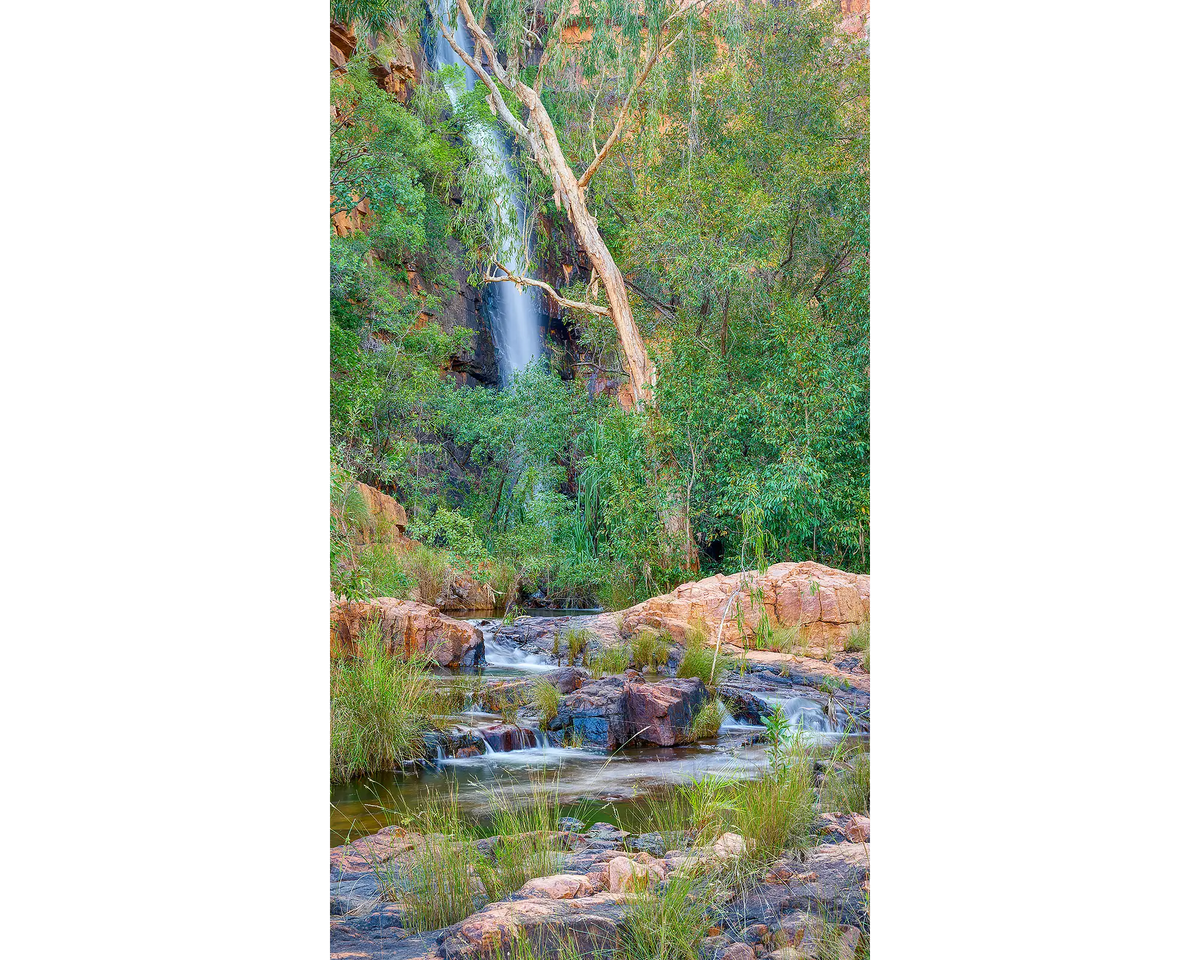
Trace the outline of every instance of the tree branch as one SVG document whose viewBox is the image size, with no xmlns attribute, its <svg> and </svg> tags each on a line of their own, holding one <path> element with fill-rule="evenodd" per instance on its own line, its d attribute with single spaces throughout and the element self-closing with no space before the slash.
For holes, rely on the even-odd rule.
<svg viewBox="0 0 1200 960">
<path fill-rule="evenodd" d="M 515 276 L 503 265 L 494 261 L 494 266 L 498 267 L 506 275 L 502 276 L 495 276 L 490 274 L 484 278 L 484 283 L 509 282 L 516 283 L 519 287 L 534 286 L 544 291 L 560 306 L 582 310 L 600 316 L 611 317 L 611 312 L 609 308 L 563 297 L 549 284 L 539 280 L 522 276 Z"/>
</svg>

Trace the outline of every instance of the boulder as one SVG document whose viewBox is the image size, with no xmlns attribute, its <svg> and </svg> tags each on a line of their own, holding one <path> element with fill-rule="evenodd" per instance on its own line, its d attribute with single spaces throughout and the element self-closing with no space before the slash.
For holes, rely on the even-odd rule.
<svg viewBox="0 0 1200 960">
<path fill-rule="evenodd" d="M 446 960 L 474 960 L 494 957 L 521 937 L 529 939 L 534 956 L 554 956 L 562 940 L 570 941 L 580 953 L 586 956 L 613 949 L 620 934 L 620 898 L 613 894 L 605 892 L 598 895 L 560 900 L 540 897 L 492 904 L 447 929 L 441 939 L 439 953 Z"/>
<path fill-rule="evenodd" d="M 607 868 L 608 878 L 607 886 L 609 891 L 615 893 L 635 892 L 652 886 L 666 877 L 666 868 L 658 861 L 644 863 L 622 856 L 618 856 L 610 861 Z"/>
<path fill-rule="evenodd" d="M 557 874 L 550 876 L 532 879 L 522 886 L 514 896 L 519 899 L 531 898 L 562 899 L 572 899 L 591 896 L 598 891 L 586 875 L 576 874 Z"/>
<path fill-rule="evenodd" d="M 662 680 L 654 683 L 631 679 L 621 676 L 591 680 L 562 698 L 554 727 L 571 731 L 586 743 L 610 751 L 631 742 L 668 746 L 692 742 L 691 721 L 708 696 L 703 684 L 696 678 Z"/>
<path fill-rule="evenodd" d="M 728 576 L 720 574 L 678 586 L 673 592 L 649 599 L 623 612 L 622 633 L 630 637 L 643 628 L 665 630 L 677 641 L 682 641 L 690 624 L 700 626 L 713 643 L 725 612 L 729 608 L 721 641 L 739 645 L 757 630 L 761 617 L 766 616 L 773 628 L 799 627 L 804 637 L 813 644 L 841 649 L 852 631 L 870 619 L 870 576 L 846 572 L 811 561 L 774 564 L 763 574 L 753 570 Z M 745 633 L 740 633 L 735 613 L 740 605 Z M 750 601 L 750 591 L 761 591 L 762 603 Z M 746 586 L 730 608 L 730 597 L 745 582 Z"/>
<path fill-rule="evenodd" d="M 869 842 L 870 838 L 870 822 L 869 818 L 858 814 L 853 814 L 850 819 L 850 823 L 846 829 L 845 833 L 847 840 L 857 843 Z"/>
<path fill-rule="evenodd" d="M 697 678 L 660 680 L 654 683 L 643 682 L 630 684 L 628 699 L 628 720 L 636 729 L 635 737 L 663 747 L 692 741 L 690 726 L 693 718 L 707 700 L 707 693 L 702 682 Z"/>
<path fill-rule="evenodd" d="M 355 656 L 358 651 L 358 642 L 365 624 L 373 620 L 377 623 L 388 654 L 405 658 L 425 657 L 444 667 L 474 666 L 483 657 L 484 645 L 482 632 L 472 624 L 444 616 L 434 607 L 414 601 L 391 598 L 376 598 L 366 601 L 332 600 L 330 608 L 331 656 Z"/>
<path fill-rule="evenodd" d="M 753 948 L 749 944 L 737 942 L 727 946 L 718 956 L 718 960 L 754 960 L 755 956 Z"/>
<path fill-rule="evenodd" d="M 713 846 L 713 854 L 720 859 L 732 859 L 744 855 L 747 848 L 743 837 L 730 831 L 720 836 Z"/>
<path fill-rule="evenodd" d="M 497 597 L 491 586 L 476 580 L 466 573 L 457 572 L 450 575 L 436 601 L 436 606 L 442 610 L 495 610 L 497 606 Z"/>
</svg>

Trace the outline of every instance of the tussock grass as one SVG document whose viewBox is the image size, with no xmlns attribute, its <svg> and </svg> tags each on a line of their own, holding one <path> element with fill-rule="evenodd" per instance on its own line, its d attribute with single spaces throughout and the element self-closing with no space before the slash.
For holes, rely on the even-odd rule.
<svg viewBox="0 0 1200 960">
<path fill-rule="evenodd" d="M 451 576 L 451 568 L 445 553 L 428 545 L 414 542 L 413 546 L 401 556 L 401 562 L 408 577 L 413 582 L 418 601 L 435 606 L 437 600 L 444 590 Z"/>
<path fill-rule="evenodd" d="M 419 662 L 388 656 L 376 623 L 364 624 L 358 643 L 358 657 L 331 660 L 330 691 L 330 778 L 335 781 L 343 781 L 363 773 L 392 768 L 397 760 L 420 756 L 423 751 L 422 729 L 426 726 L 435 698 L 432 678 Z"/>
<path fill-rule="evenodd" d="M 363 548 L 358 554 L 357 561 L 369 584 L 370 593 L 374 596 L 404 599 L 408 597 L 413 588 L 414 583 L 402 560 L 391 543 L 374 543 Z"/>
<path fill-rule="evenodd" d="M 697 960 L 701 944 L 709 927 L 704 897 L 689 878 L 673 878 L 653 889 L 644 891 L 630 899 L 625 917 L 624 934 L 615 955 L 623 960 Z"/>
<path fill-rule="evenodd" d="M 589 669 L 593 679 L 597 679 L 603 676 L 620 674 L 629 669 L 631 657 L 630 647 L 626 645 L 605 648 L 591 655 L 589 665 Z"/>
<path fill-rule="evenodd" d="M 870 624 L 869 620 L 852 630 L 845 644 L 845 651 L 850 652 L 864 652 L 862 666 L 865 672 L 870 673 Z"/>
<path fill-rule="evenodd" d="M 552 684 L 544 678 L 537 678 L 533 683 L 531 689 L 532 696 L 531 701 L 538 711 L 539 720 L 543 729 L 547 728 L 558 712 L 561 695 L 560 691 Z"/>
<path fill-rule="evenodd" d="M 870 752 L 863 751 L 852 756 L 844 769 L 831 769 L 826 775 L 820 791 L 820 803 L 823 811 L 828 812 L 870 814 Z"/>
<path fill-rule="evenodd" d="M 489 792 L 495 832 L 503 838 L 493 850 L 494 859 L 485 859 L 480 863 L 479 874 L 489 898 L 494 901 L 510 895 L 530 879 L 560 873 L 564 857 L 559 838 L 558 822 L 562 814 L 556 783 L 535 783 L 529 794 L 519 798 L 501 788 Z"/>
<path fill-rule="evenodd" d="M 631 643 L 631 651 L 634 668 L 641 669 L 648 667 L 655 671 L 666 664 L 670 654 L 670 644 L 662 632 L 648 629 L 642 629 Z"/>
<path fill-rule="evenodd" d="M 679 678 L 696 677 L 710 685 L 716 684 L 724 673 L 732 669 L 733 659 L 723 654 L 717 655 L 714 670 L 714 649 L 707 645 L 707 637 L 702 627 L 695 624 L 689 626 L 685 635 L 685 645 L 676 674 Z"/>
<path fill-rule="evenodd" d="M 492 562 L 486 573 L 486 580 L 495 595 L 497 606 L 505 605 L 509 599 L 515 597 L 515 592 L 518 585 L 518 574 L 515 566 L 510 560 Z"/>
<path fill-rule="evenodd" d="M 725 716 L 725 710 L 720 700 L 715 697 L 706 702 L 694 716 L 691 725 L 691 734 L 694 739 L 706 739 L 716 736 Z"/>
<path fill-rule="evenodd" d="M 402 904 L 406 927 L 417 932 L 437 930 L 464 919 L 477 909 L 481 899 L 476 872 L 479 856 L 472 843 L 470 832 L 460 810 L 457 796 L 454 792 L 443 798 L 429 797 L 422 810 L 406 815 L 411 827 L 422 835 L 413 851 L 388 860 L 372 862 L 372 867 L 385 899 Z"/>
<path fill-rule="evenodd" d="M 566 631 L 564 638 L 567 647 L 568 663 L 573 665 L 578 658 L 586 651 L 590 638 L 589 631 L 577 628 L 571 628 Z"/>
</svg>

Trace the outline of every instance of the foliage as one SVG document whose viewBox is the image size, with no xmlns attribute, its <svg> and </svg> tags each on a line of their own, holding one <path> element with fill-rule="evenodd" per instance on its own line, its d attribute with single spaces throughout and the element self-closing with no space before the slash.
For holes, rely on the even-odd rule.
<svg viewBox="0 0 1200 960">
<path fill-rule="evenodd" d="M 601 649 L 590 656 L 589 664 L 591 675 L 594 680 L 606 675 L 615 675 L 624 673 L 630 667 L 631 651 L 629 645 L 620 645 Z"/>
<path fill-rule="evenodd" d="M 430 675 L 419 661 L 407 661 L 388 655 L 376 624 L 371 622 L 363 626 L 357 645 L 358 656 L 331 661 L 330 694 L 330 776 L 333 781 L 342 781 L 362 773 L 392 768 L 397 761 L 421 755 L 423 747 L 421 729 L 428 725 L 433 689 Z"/>
<path fill-rule="evenodd" d="M 518 799 L 512 792 L 501 789 L 489 791 L 493 827 L 501 839 L 493 849 L 492 856 L 481 863 L 479 873 L 490 900 L 500 900 L 514 892 L 532 878 L 551 875 L 560 871 L 564 858 L 560 845 L 558 823 L 561 813 L 557 788 L 553 782 L 535 782 L 529 793 Z"/>
<path fill-rule="evenodd" d="M 732 668 L 732 659 L 723 654 L 717 654 L 714 659 L 714 650 L 707 645 L 703 631 L 698 627 L 689 627 L 685 640 L 685 644 L 676 673 L 676 677 L 697 677 L 710 685 L 716 684 L 722 675 Z"/>
</svg>

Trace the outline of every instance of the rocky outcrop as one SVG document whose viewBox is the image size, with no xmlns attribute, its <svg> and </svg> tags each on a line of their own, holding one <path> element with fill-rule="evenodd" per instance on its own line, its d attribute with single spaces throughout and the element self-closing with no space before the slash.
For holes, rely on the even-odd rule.
<svg viewBox="0 0 1200 960">
<path fill-rule="evenodd" d="M 482 632 L 472 624 L 444 616 L 434 607 L 413 601 L 390 598 L 377 598 L 367 601 L 332 600 L 330 610 L 331 656 L 352 656 L 358 653 L 358 643 L 365 625 L 372 621 L 377 623 L 388 654 L 405 658 L 425 657 L 444 667 L 473 666 L 483 658 L 484 644 Z"/>
<path fill-rule="evenodd" d="M 703 684 L 696 678 L 664 680 L 652 683 L 625 677 L 606 677 L 587 682 L 577 690 L 563 697 L 551 728 L 575 736 L 584 743 L 610 752 L 625 744 L 638 742 L 662 746 L 670 746 L 692 742 L 691 721 L 708 696 Z"/>
<path fill-rule="evenodd" d="M 679 586 L 669 594 L 654 597 L 623 612 L 622 633 L 629 637 L 642 628 L 662 629 L 681 642 L 691 625 L 698 626 L 712 643 L 725 617 L 721 641 L 740 645 L 755 633 L 765 616 L 773 629 L 796 627 L 803 641 L 840 650 L 851 631 L 870 620 L 870 576 L 844 572 L 813 561 L 773 564 L 764 574 L 754 571 L 730 575 L 719 574 Z M 739 608 L 744 632 L 739 629 Z"/>
<path fill-rule="evenodd" d="M 359 546 L 378 543 L 393 543 L 402 545 L 409 540 L 405 535 L 408 519 L 405 509 L 397 500 L 376 487 L 355 480 L 345 492 L 346 498 L 340 514 L 345 521 L 350 534 L 352 543 Z M 367 516 L 352 517 L 355 511 L 346 508 L 349 498 L 360 498 L 365 506 Z"/>
</svg>

